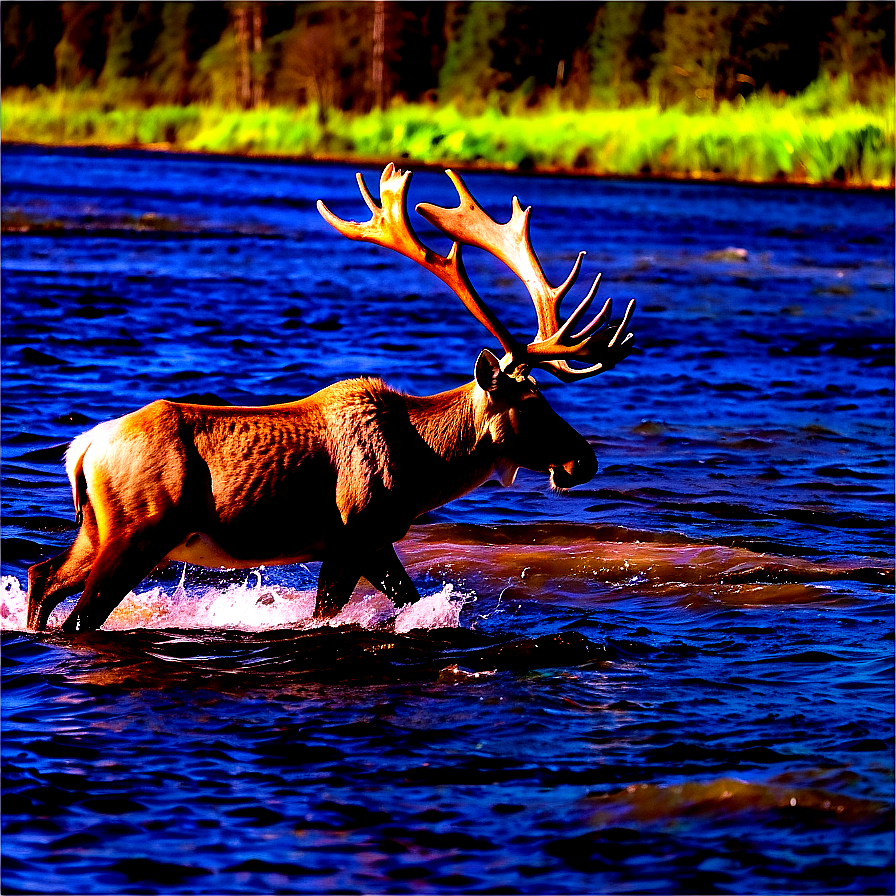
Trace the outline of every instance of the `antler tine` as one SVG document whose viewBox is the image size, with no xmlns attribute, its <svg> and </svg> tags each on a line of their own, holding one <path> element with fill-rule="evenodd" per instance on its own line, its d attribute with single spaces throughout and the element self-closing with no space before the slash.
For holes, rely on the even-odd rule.
<svg viewBox="0 0 896 896">
<path fill-rule="evenodd" d="M 372 214 L 375 216 L 380 209 L 367 188 L 363 176 L 361 172 L 356 172 L 356 179 L 361 195 Z M 381 183 L 392 178 L 394 170 L 394 165 L 391 162 L 385 169 L 381 176 Z M 321 208 L 326 208 L 320 200 L 317 207 Z"/>
<path fill-rule="evenodd" d="M 585 361 L 600 357 L 600 361 L 585 368 L 572 368 L 565 359 L 550 359 L 540 362 L 539 366 L 549 371 L 565 382 L 569 382 L 592 376 L 612 368 L 630 354 L 634 348 L 634 334 L 626 331 L 635 307 L 635 302 L 633 298 L 628 304 L 622 320 L 614 329 L 604 326 L 587 338 L 588 353 L 575 356 Z M 602 317 L 610 304 L 610 299 L 595 319 Z"/>
<path fill-rule="evenodd" d="M 531 245 L 530 228 L 531 207 L 522 208 L 517 196 L 513 196 L 511 219 L 503 224 L 498 224 L 477 202 L 459 175 L 449 168 L 446 173 L 456 188 L 459 199 L 458 206 L 448 209 L 428 203 L 421 203 L 416 206 L 416 211 L 457 243 L 483 249 L 507 266 L 525 285 L 535 307 L 538 323 L 537 341 L 556 332 L 559 326 L 557 313 L 560 301 L 576 281 L 585 252 L 580 253 L 568 277 L 559 287 L 551 287 Z M 514 363 L 519 364 L 524 360 L 518 356 Z"/>
<path fill-rule="evenodd" d="M 401 172 L 390 162 L 382 173 L 380 180 L 380 205 L 372 198 L 360 172 L 356 176 L 361 194 L 372 215 L 368 222 L 360 223 L 344 220 L 333 214 L 320 199 L 317 203 L 318 212 L 339 232 L 350 239 L 370 242 L 396 251 L 433 273 L 451 288 L 477 320 L 498 339 L 506 353 L 513 355 L 520 353 L 520 345 L 494 315 L 477 294 L 464 269 L 457 241 L 446 258 L 422 244 L 414 232 L 407 214 L 406 199 L 411 172 Z"/>
<path fill-rule="evenodd" d="M 411 172 L 400 172 L 391 162 L 383 171 L 380 180 L 380 204 L 376 203 L 366 186 L 363 176 L 360 172 L 355 175 L 363 200 L 371 212 L 371 220 L 365 223 L 346 221 L 333 214 L 320 199 L 317 203 L 318 211 L 331 226 L 350 239 L 371 242 L 397 251 L 403 255 L 420 262 L 427 252 L 418 242 L 411 229 L 405 206 L 405 197 Z"/>
<path fill-rule="evenodd" d="M 617 345 L 617 342 L 621 334 L 625 332 L 633 314 L 635 306 L 635 300 L 631 299 L 628 304 L 622 320 L 608 346 L 612 348 Z M 626 333 L 622 343 L 624 343 L 634 338 L 632 333 Z"/>
<path fill-rule="evenodd" d="M 574 334 L 573 339 L 579 339 L 584 338 L 599 329 L 609 317 L 612 307 L 612 299 L 608 298 L 596 316 L 590 321 L 588 325 Z M 598 273 L 589 292 L 569 319 L 577 322 L 587 309 L 596 295 L 602 279 L 602 274 Z"/>
<path fill-rule="evenodd" d="M 585 253 L 580 251 L 569 275 L 559 287 L 550 286 L 532 246 L 530 232 L 531 207 L 522 208 L 517 197 L 513 196 L 511 219 L 500 225 L 479 206 L 458 174 L 450 170 L 446 172 L 457 190 L 459 198 L 458 207 L 447 209 L 427 203 L 417 205 L 417 212 L 458 243 L 483 249 L 505 264 L 525 285 L 535 308 L 538 321 L 538 329 L 534 340 L 504 361 L 505 369 L 539 366 L 566 380 L 595 374 L 612 366 L 621 358 L 612 356 L 621 351 L 623 343 L 618 343 L 619 332 L 608 345 L 604 332 L 611 309 L 609 300 L 587 325 L 576 332 L 577 326 L 596 295 L 602 275 L 597 276 L 588 294 L 568 319 L 561 325 L 559 315 L 561 301 L 577 280 Z M 597 362 L 583 369 L 569 367 L 568 359 Z M 627 327 L 631 306 L 622 327 Z"/>
<path fill-rule="evenodd" d="M 572 314 L 558 331 L 555 337 L 557 341 L 562 340 L 566 333 L 573 329 L 591 304 L 597 292 L 602 276 L 599 272 L 588 293 Z M 612 299 L 607 299 L 600 311 L 583 329 L 577 332 L 571 337 L 575 340 L 581 340 L 601 328 L 612 307 Z"/>
</svg>

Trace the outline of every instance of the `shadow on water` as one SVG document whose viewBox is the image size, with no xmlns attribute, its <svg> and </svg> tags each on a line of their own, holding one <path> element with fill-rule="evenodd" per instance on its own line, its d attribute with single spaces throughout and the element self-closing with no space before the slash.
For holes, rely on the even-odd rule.
<svg viewBox="0 0 896 896">
<path fill-rule="evenodd" d="M 275 678 L 278 690 L 300 682 L 378 683 L 477 680 L 481 675 L 513 670 L 519 672 L 597 664 L 619 657 L 622 652 L 607 644 L 599 644 L 573 631 L 528 638 L 504 639 L 461 628 L 403 634 L 369 631 L 354 626 L 314 631 L 223 632 L 188 630 L 150 630 L 123 632 L 98 632 L 76 637 L 59 634 L 4 636 L 5 659 L 11 667 L 49 648 L 74 655 L 73 670 L 59 679 L 70 686 L 84 686 L 162 689 L 174 685 L 202 684 L 214 687 L 259 687 Z M 4 685 L 11 692 L 20 687 L 12 670 Z"/>
</svg>

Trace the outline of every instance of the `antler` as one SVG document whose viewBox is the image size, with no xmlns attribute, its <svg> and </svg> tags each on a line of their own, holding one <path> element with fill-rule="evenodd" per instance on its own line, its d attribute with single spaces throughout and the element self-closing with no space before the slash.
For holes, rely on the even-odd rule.
<svg viewBox="0 0 896 896">
<path fill-rule="evenodd" d="M 391 162 L 383 171 L 380 181 L 380 206 L 373 200 L 360 173 L 356 177 L 363 199 L 372 213 L 372 219 L 365 223 L 350 222 L 337 217 L 319 200 L 316 205 L 323 218 L 343 235 L 351 239 L 370 242 L 396 251 L 435 274 L 453 290 L 472 314 L 497 338 L 506 352 L 512 354 L 520 350 L 519 344 L 478 296 L 464 269 L 458 243 L 454 244 L 447 258 L 424 246 L 416 236 L 409 222 L 406 209 L 406 195 L 411 172 L 400 172 Z"/>
<path fill-rule="evenodd" d="M 499 225 L 477 204 L 459 176 L 451 170 L 446 172 L 458 191 L 460 204 L 451 210 L 423 202 L 416 207 L 418 213 L 455 241 L 446 258 L 423 246 L 412 230 L 406 211 L 406 195 L 411 172 L 400 173 L 391 163 L 384 169 L 380 183 L 381 206 L 374 203 L 359 172 L 357 179 L 363 197 L 373 217 L 364 224 L 345 221 L 332 214 L 320 200 L 316 205 L 324 218 L 343 235 L 396 250 L 437 275 L 456 293 L 470 312 L 499 340 L 506 354 L 501 367 L 512 370 L 542 367 L 565 382 L 591 376 L 610 368 L 629 354 L 633 347 L 631 333 L 624 334 L 634 308 L 634 299 L 629 303 L 622 321 L 616 329 L 608 326 L 611 304 L 610 299 L 585 328 L 573 332 L 594 298 L 600 282 L 599 274 L 588 294 L 562 326 L 559 321 L 559 304 L 576 280 L 585 252 L 580 253 L 569 276 L 560 287 L 551 287 L 532 248 L 529 230 L 530 208 L 523 210 L 514 196 L 510 221 Z M 525 285 L 535 307 L 539 325 L 535 340 L 527 345 L 520 344 L 498 320 L 475 291 L 462 265 L 461 245 L 480 247 L 504 263 Z M 569 366 L 570 358 L 590 364 L 583 369 Z"/>
</svg>

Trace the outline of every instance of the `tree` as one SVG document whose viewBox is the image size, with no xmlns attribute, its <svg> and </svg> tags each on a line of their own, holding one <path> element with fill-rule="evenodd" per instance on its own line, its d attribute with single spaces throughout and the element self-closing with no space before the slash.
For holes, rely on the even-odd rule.
<svg viewBox="0 0 896 896">
<path fill-rule="evenodd" d="M 381 109 L 385 107 L 385 69 L 386 5 L 385 0 L 374 0 L 372 37 L 371 88 L 374 108 Z"/>
<path fill-rule="evenodd" d="M 845 76 L 851 94 L 858 95 L 864 92 L 859 86 L 877 80 L 882 76 L 892 74 L 893 64 L 893 5 L 867 2 L 846 2 L 841 13 L 832 18 L 827 36 L 821 43 L 821 55 L 824 70 L 834 77 Z M 884 54 L 885 45 L 889 52 L 889 66 Z"/>
<path fill-rule="evenodd" d="M 387 82 L 387 95 L 400 96 L 415 101 L 432 94 L 438 86 L 438 74 L 444 61 L 445 51 L 445 15 L 450 4 L 437 0 L 433 2 L 414 2 L 390 3 L 386 32 L 385 54 L 386 58 L 385 71 Z"/>
<path fill-rule="evenodd" d="M 17 3 L 5 2 L 0 5 L 0 15 L 2 19 L 2 50 L 0 54 L 3 86 L 21 86 L 34 87 L 41 85 L 52 86 L 56 80 L 56 70 L 54 50 L 63 33 L 62 17 L 58 4 L 46 3 Z"/>
<path fill-rule="evenodd" d="M 720 68 L 730 55 L 731 45 L 731 23 L 737 11 L 737 3 L 669 3 L 665 10 L 662 35 L 662 48 L 656 57 L 655 67 L 649 78 L 651 90 L 656 100 L 662 108 L 679 103 L 690 109 L 705 103 L 715 109 L 718 100 Z"/>
<path fill-rule="evenodd" d="M 646 98 L 643 85 L 649 72 L 649 64 L 638 53 L 638 38 L 642 32 L 646 3 L 611 2 L 601 5 L 592 24 L 591 33 L 586 45 L 591 66 L 591 83 L 595 98 L 624 107 L 637 100 Z"/>
<path fill-rule="evenodd" d="M 259 103 L 264 95 L 271 69 L 271 55 L 264 44 L 262 7 L 256 2 L 233 2 L 225 5 L 228 21 L 216 44 L 204 52 L 196 65 L 196 73 L 190 86 L 196 97 L 227 106 L 237 105 L 248 109 Z"/>
<path fill-rule="evenodd" d="M 237 2 L 230 5 L 235 39 L 237 63 L 236 70 L 236 93 L 239 104 L 246 109 L 254 107 L 261 101 L 264 91 L 264 84 L 267 74 L 267 58 L 263 51 L 262 30 L 262 7 L 256 2 Z"/>
<path fill-rule="evenodd" d="M 54 50 L 57 86 L 70 88 L 76 86 L 86 79 L 93 80 L 102 69 L 104 63 L 106 41 L 103 32 L 103 4 L 96 2 L 83 3 L 77 2 L 65 2 L 60 5 L 63 28 L 62 35 Z"/>
<path fill-rule="evenodd" d="M 150 83 L 157 94 L 163 101 L 178 104 L 185 104 L 189 98 L 189 82 L 196 64 L 190 58 L 190 20 L 194 12 L 194 3 L 184 2 L 163 4 L 161 15 L 161 30 L 153 47 L 150 59 Z"/>
<path fill-rule="evenodd" d="M 149 2 L 134 3 L 116 2 L 102 5 L 107 39 L 104 65 L 97 81 L 104 86 L 114 85 L 118 82 L 130 81 L 128 88 L 133 95 L 142 94 L 142 83 L 149 72 L 151 51 L 162 28 L 162 15 L 168 5 Z"/>
<path fill-rule="evenodd" d="M 186 103 L 198 100 L 248 108 L 265 101 L 316 104 L 323 120 L 331 108 L 360 111 L 386 106 L 393 97 L 444 99 L 479 105 L 487 101 L 502 109 L 542 103 L 550 97 L 582 108 L 590 102 L 623 106 L 652 99 L 664 106 L 680 103 L 692 109 L 707 108 L 755 89 L 798 94 L 817 81 L 820 98 L 830 80 L 841 99 L 883 100 L 893 75 L 894 19 L 892 2 L 632 2 L 508 2 L 456 0 L 317 0 L 299 3 L 244 0 L 185 2 L 6 2 L 2 2 L 2 87 L 43 84 L 63 89 L 96 83 L 109 103 L 131 100 Z"/>
<path fill-rule="evenodd" d="M 274 87 L 275 100 L 300 104 L 316 103 L 320 123 L 325 123 L 331 109 L 370 108 L 371 5 L 363 3 L 320 3 L 297 8 L 295 26 L 277 38 L 277 60 Z"/>
<path fill-rule="evenodd" d="M 447 49 L 444 62 L 439 74 L 439 87 L 441 95 L 447 98 L 460 97 L 467 101 L 487 94 L 508 81 L 509 75 L 493 68 L 494 47 L 492 43 L 499 39 L 505 27 L 510 4 L 491 0 L 478 0 L 478 2 L 450 4 L 451 8 L 446 14 Z"/>
</svg>

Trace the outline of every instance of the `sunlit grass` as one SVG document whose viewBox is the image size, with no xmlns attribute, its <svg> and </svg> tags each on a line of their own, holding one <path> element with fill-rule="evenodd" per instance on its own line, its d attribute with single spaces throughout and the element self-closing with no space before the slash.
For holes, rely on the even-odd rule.
<svg viewBox="0 0 896 896">
<path fill-rule="evenodd" d="M 3 141 L 61 144 L 166 147 L 179 150 L 365 160 L 383 160 L 564 171 L 612 175 L 646 174 L 695 178 L 727 178 L 750 182 L 842 183 L 851 185 L 889 187 L 894 185 L 894 120 L 892 103 L 880 103 L 873 109 L 841 101 L 835 104 L 820 90 L 793 99 L 758 95 L 739 106 L 724 104 L 714 112 L 690 113 L 675 108 L 662 111 L 654 107 L 578 111 L 556 107 L 506 115 L 492 108 L 470 116 L 451 106 L 395 104 L 385 111 L 364 115 L 330 112 L 323 123 L 316 108 L 263 108 L 245 112 L 209 106 L 155 106 L 148 108 L 111 103 L 100 92 L 7 91 L 0 108 Z"/>
</svg>

